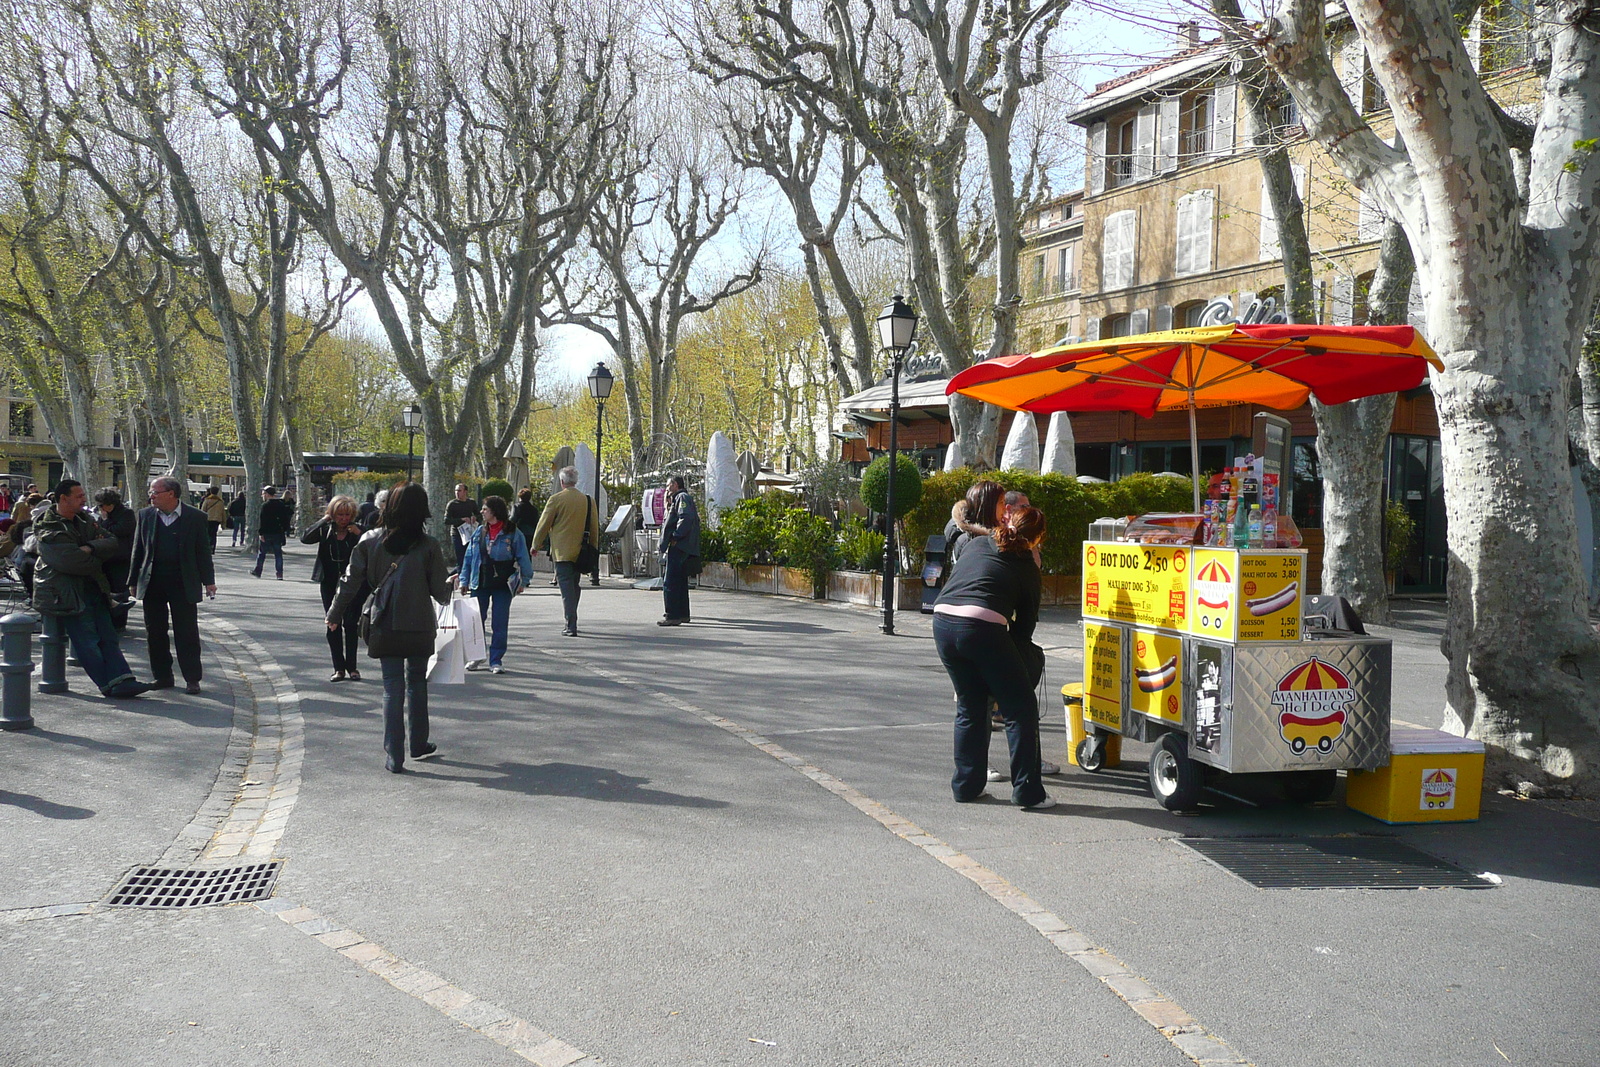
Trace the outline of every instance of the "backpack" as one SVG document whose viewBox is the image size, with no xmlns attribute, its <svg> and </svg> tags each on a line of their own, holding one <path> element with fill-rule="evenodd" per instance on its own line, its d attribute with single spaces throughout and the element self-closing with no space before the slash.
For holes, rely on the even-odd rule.
<svg viewBox="0 0 1600 1067">
<path fill-rule="evenodd" d="M 394 624 L 396 598 L 406 573 L 425 563 L 417 558 L 425 555 L 414 546 L 412 550 L 392 562 L 364 607 L 360 618 L 359 633 L 367 647 L 368 655 L 373 658 L 426 655 L 432 648 L 434 634 L 430 632 L 397 630 Z M 426 648 L 422 647 L 419 637 L 425 637 Z"/>
</svg>

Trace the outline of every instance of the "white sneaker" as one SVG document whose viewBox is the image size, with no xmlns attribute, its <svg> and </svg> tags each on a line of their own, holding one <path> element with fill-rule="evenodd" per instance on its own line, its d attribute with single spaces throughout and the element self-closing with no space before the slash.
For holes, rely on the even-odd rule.
<svg viewBox="0 0 1600 1067">
<path fill-rule="evenodd" d="M 468 671 L 480 671 L 486 669 L 487 665 L 487 660 L 483 659 L 469 661 L 464 668 Z"/>
<path fill-rule="evenodd" d="M 1023 805 L 1023 810 L 1030 811 L 1041 811 L 1051 809 L 1057 805 L 1057 801 L 1053 797 L 1046 795 L 1039 801 L 1033 804 Z"/>
<path fill-rule="evenodd" d="M 1060 773 L 1061 769 L 1059 765 L 1047 760 L 1041 760 L 1041 773 L 1045 775 L 1052 775 Z"/>
<path fill-rule="evenodd" d="M 1004 781 L 1007 777 L 1001 773 L 991 768 L 987 770 L 987 781 L 992 782 L 990 783 Z"/>
<path fill-rule="evenodd" d="M 489 669 L 492 674 L 500 675 L 504 673 L 505 669 L 502 665 L 497 664 L 491 666 Z"/>
</svg>

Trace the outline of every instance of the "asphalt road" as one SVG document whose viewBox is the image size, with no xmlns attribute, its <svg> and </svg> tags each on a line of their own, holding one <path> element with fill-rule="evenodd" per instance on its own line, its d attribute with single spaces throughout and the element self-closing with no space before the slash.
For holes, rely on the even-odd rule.
<svg viewBox="0 0 1600 1067">
<path fill-rule="evenodd" d="M 1027 814 L 999 801 L 955 806 L 948 793 L 951 695 L 921 617 L 905 615 L 893 639 L 863 610 L 748 595 L 695 593 L 692 626 L 658 629 L 659 596 L 612 584 L 584 591 L 580 639 L 561 638 L 558 597 L 541 581 L 514 605 L 509 673 L 431 689 L 433 732 L 443 757 L 397 776 L 384 772 L 376 661 L 363 682 L 332 685 L 308 556 L 298 553 L 284 582 L 250 579 L 241 560 L 222 557 L 222 594 L 207 608 L 261 645 L 297 689 L 305 756 L 277 855 L 286 861 L 271 908 L 299 905 L 282 920 L 254 905 L 159 913 L 94 905 L 54 917 L 31 909 L 99 901 L 131 865 L 158 859 L 208 798 L 229 740 L 234 704 L 261 680 L 228 676 L 233 650 L 212 647 L 204 697 L 165 694 L 122 706 L 76 696 L 37 700 L 41 732 L 0 735 L 0 974 L 11 993 L 0 1064 L 477 1064 L 572 1061 L 617 1064 L 1189 1064 L 1184 1043 L 1146 1021 L 1176 1011 L 1238 1060 L 1265 1065 L 1594 1064 L 1600 1053 L 1587 1019 L 1600 996 L 1600 826 L 1580 807 L 1490 797 L 1480 823 L 1392 829 L 1334 804 L 1305 808 L 1211 796 L 1198 816 L 1168 815 L 1144 791 L 1142 749 L 1129 745 L 1123 769 L 1093 777 L 1069 769 L 1049 784 L 1061 807 Z M 1483 890 L 1259 891 L 1177 843 L 1184 835 L 1264 835 L 1388 834 L 1503 883 Z M 1396 718 L 1431 726 L 1443 678 L 1435 638 L 1421 629 L 1396 632 Z M 1053 689 L 1078 674 L 1077 624 L 1065 613 L 1045 623 Z M 554 1043 L 521 1057 L 462 998 L 489 1005 Z M 1066 763 L 1059 701 L 1047 707 L 1047 757 Z M 363 958 L 381 951 L 433 978 L 419 980 Z M 1131 977 L 1100 979 L 1119 960 Z"/>
</svg>

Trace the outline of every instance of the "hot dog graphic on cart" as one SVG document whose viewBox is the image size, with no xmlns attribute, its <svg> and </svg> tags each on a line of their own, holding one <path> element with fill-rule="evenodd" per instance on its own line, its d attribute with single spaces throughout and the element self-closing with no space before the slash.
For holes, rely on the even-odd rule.
<svg viewBox="0 0 1600 1067">
<path fill-rule="evenodd" d="M 1234 576 L 1221 558 L 1211 558 L 1195 572 L 1193 583 L 1195 599 L 1195 625 L 1201 634 L 1223 636 L 1226 627 L 1231 637 L 1231 611 L 1234 592 Z"/>
<path fill-rule="evenodd" d="M 1279 680 L 1271 700 L 1278 711 L 1279 735 L 1297 756 L 1313 746 L 1321 753 L 1329 753 L 1344 732 L 1347 716 L 1357 698 L 1348 678 L 1336 668 L 1313 657 L 1293 668 Z"/>
</svg>

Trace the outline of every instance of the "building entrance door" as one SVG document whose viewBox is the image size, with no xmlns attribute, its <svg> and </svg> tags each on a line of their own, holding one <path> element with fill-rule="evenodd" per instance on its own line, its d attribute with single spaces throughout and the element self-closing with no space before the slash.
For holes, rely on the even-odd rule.
<svg viewBox="0 0 1600 1067">
<path fill-rule="evenodd" d="M 1412 541 L 1396 572 L 1395 593 L 1441 593 L 1445 591 L 1448 553 L 1439 438 L 1391 434 L 1389 441 L 1387 498 L 1402 505 L 1414 524 Z"/>
</svg>

